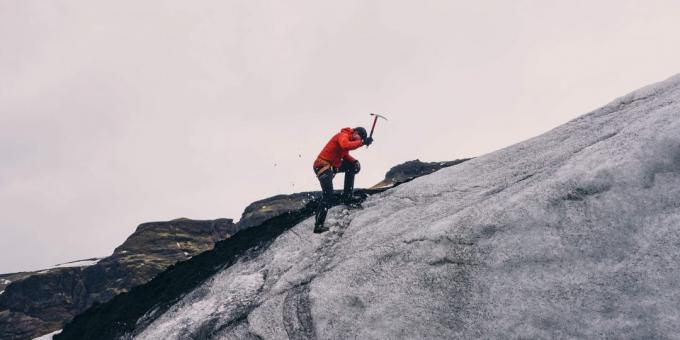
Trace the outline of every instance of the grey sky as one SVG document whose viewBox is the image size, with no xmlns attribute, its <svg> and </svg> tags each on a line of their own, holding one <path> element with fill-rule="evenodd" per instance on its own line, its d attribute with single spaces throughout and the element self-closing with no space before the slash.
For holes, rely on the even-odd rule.
<svg viewBox="0 0 680 340">
<path fill-rule="evenodd" d="M 323 144 L 342 126 L 370 125 L 369 112 L 385 113 L 391 120 L 377 127 L 374 146 L 352 152 L 364 165 L 356 185 L 369 186 L 381 180 L 390 166 L 412 159 L 435 161 L 480 155 L 542 133 L 641 86 L 667 78 L 680 70 L 680 2 L 674 1 L 264 1 L 56 1 L 0 0 L 0 272 L 38 269 L 69 260 L 110 254 L 141 222 L 187 217 L 199 219 L 238 218 L 247 203 L 276 194 L 318 189 L 310 165 Z"/>
</svg>

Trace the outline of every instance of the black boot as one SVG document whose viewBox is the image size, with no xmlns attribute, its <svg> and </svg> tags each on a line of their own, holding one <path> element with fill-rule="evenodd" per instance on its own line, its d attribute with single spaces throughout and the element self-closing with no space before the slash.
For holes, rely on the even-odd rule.
<svg viewBox="0 0 680 340">
<path fill-rule="evenodd" d="M 322 225 L 315 225 L 313 232 L 317 234 L 327 232 L 325 231 L 329 231 L 329 228 Z"/>
<path fill-rule="evenodd" d="M 341 200 L 342 204 L 349 205 L 357 204 L 362 202 L 364 198 L 364 197 L 357 195 L 347 195 L 343 194 Z"/>
<path fill-rule="evenodd" d="M 361 204 L 364 200 L 366 196 L 359 195 L 345 196 L 343 195 L 342 199 L 342 203 L 348 207 L 351 208 L 362 208 Z"/>
<path fill-rule="evenodd" d="M 322 199 L 316 212 L 315 219 L 315 226 L 313 232 L 316 233 L 322 233 L 329 230 L 329 228 L 325 227 L 324 224 L 329 207 L 327 199 Z"/>
</svg>

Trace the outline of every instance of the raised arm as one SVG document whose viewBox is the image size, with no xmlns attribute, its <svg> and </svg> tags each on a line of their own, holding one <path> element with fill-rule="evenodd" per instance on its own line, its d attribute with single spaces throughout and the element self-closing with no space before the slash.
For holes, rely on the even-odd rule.
<svg viewBox="0 0 680 340">
<path fill-rule="evenodd" d="M 345 134 L 341 134 L 338 139 L 338 141 L 342 149 L 347 150 L 354 150 L 362 146 L 363 144 L 364 143 L 360 140 L 351 141 L 347 135 Z"/>
</svg>

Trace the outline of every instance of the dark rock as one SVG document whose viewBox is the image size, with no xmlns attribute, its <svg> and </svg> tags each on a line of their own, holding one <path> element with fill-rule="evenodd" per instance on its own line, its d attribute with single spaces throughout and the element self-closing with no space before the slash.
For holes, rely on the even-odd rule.
<svg viewBox="0 0 680 340">
<path fill-rule="evenodd" d="M 7 274 L 0 276 L 0 283 L 12 282 L 3 286 L 4 292 L 0 297 L 0 339 L 29 339 L 61 329 L 66 322 L 95 303 L 103 303 L 135 286 L 146 283 L 168 267 L 179 261 L 183 261 L 213 248 L 216 242 L 227 238 L 237 232 L 238 228 L 231 219 L 203 220 L 178 219 L 167 222 L 154 222 L 141 224 L 132 235 L 108 257 L 91 266 L 77 267 L 55 268 L 33 273 Z"/>
<path fill-rule="evenodd" d="M 320 192 L 304 192 L 288 195 L 279 195 L 251 203 L 244 211 L 238 224 L 241 229 L 248 228 L 262 224 L 265 221 L 272 218 L 292 211 L 296 211 L 303 208 L 311 201 L 318 199 L 320 196 Z"/>
<path fill-rule="evenodd" d="M 61 323 L 47 322 L 37 318 L 33 318 L 24 314 L 12 312 L 8 310 L 0 310 L 0 323 L 2 323 L 2 327 L 0 330 L 2 333 L 2 339 L 31 339 L 35 337 L 35 334 L 47 334 L 60 328 Z"/>
<path fill-rule="evenodd" d="M 443 168 L 459 164 L 471 159 L 470 157 L 465 159 L 458 159 L 453 161 L 435 162 L 422 162 L 417 159 L 400 164 L 390 169 L 386 174 L 384 180 L 372 187 L 373 188 L 388 187 L 393 186 L 396 184 L 407 182 L 418 177 L 430 174 Z"/>
<path fill-rule="evenodd" d="M 0 274 L 0 292 L 3 292 L 10 283 L 16 281 L 20 280 L 31 275 L 32 275 L 36 274 L 33 272 L 18 272 L 20 273 Z"/>
</svg>

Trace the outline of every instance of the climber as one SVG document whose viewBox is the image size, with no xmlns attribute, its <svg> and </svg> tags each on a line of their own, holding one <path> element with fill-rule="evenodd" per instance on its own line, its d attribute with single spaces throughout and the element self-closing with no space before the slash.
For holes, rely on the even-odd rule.
<svg viewBox="0 0 680 340">
<path fill-rule="evenodd" d="M 352 128 L 343 128 L 340 132 L 333 136 L 322 150 L 313 164 L 313 168 L 322 188 L 322 197 L 317 208 L 314 233 L 320 233 L 330 230 L 324 224 L 328 209 L 333 205 L 333 185 L 332 181 L 334 176 L 337 172 L 345 172 L 343 193 L 341 197 L 342 203 L 347 204 L 355 203 L 361 199 L 353 195 L 354 177 L 360 170 L 360 162 L 348 154 L 350 150 L 354 150 L 364 145 L 368 146 L 373 142 L 373 138 L 368 136 L 366 130 L 362 127 Z"/>
</svg>

